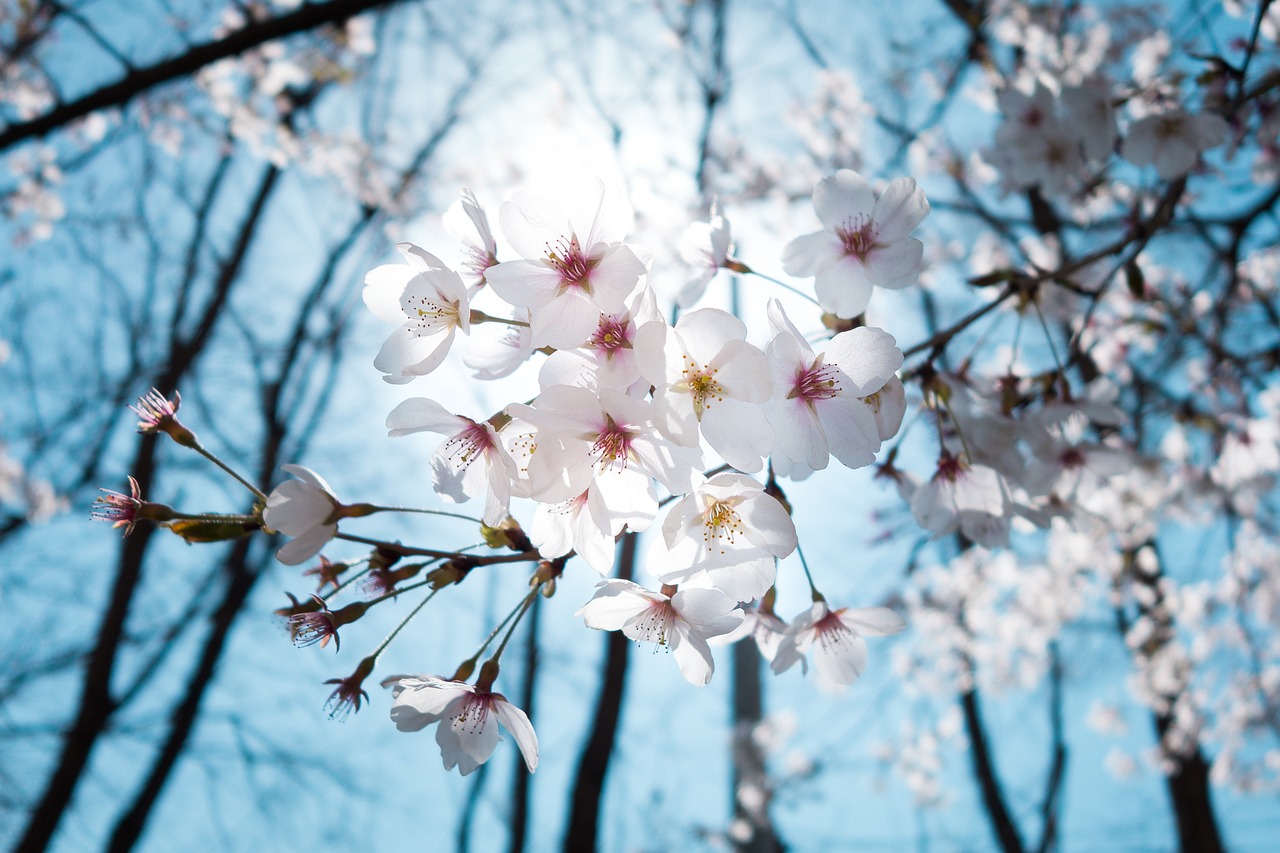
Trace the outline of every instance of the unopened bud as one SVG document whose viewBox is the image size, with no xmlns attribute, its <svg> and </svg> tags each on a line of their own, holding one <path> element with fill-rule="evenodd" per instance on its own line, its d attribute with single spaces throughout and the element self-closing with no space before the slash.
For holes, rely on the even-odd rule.
<svg viewBox="0 0 1280 853">
<path fill-rule="evenodd" d="M 532 550 L 533 546 L 528 537 L 514 518 L 508 516 L 497 526 L 481 525 L 481 536 L 488 546 L 495 549 L 506 548 L 519 553 Z"/>
<path fill-rule="evenodd" d="M 500 670 L 497 660 L 491 658 L 484 663 L 481 667 L 480 674 L 477 680 L 476 685 L 477 690 L 489 691 L 495 682 Z"/>
<path fill-rule="evenodd" d="M 369 565 L 372 570 L 386 570 L 391 568 L 400 560 L 403 555 L 398 551 L 379 546 L 371 552 L 369 559 Z"/>
<path fill-rule="evenodd" d="M 392 570 L 377 568 L 371 570 L 365 580 L 361 582 L 362 587 L 367 593 L 377 596 L 385 595 L 395 590 L 396 585 L 415 577 L 424 567 L 424 563 L 413 563 L 404 565 Z"/>
<path fill-rule="evenodd" d="M 932 393 L 941 403 L 945 404 L 949 402 L 952 395 L 951 388 L 941 376 L 933 371 L 926 375 L 922 373 L 921 378 L 922 389 L 927 393 Z"/>
<path fill-rule="evenodd" d="M 355 518 L 369 516 L 379 511 L 378 507 L 369 503 L 359 503 L 350 505 L 338 504 L 335 508 L 334 516 L 336 514 L 338 520 L 342 518 Z"/>
<path fill-rule="evenodd" d="M 471 658 L 461 663 L 455 671 L 450 680 L 457 682 L 465 682 L 469 680 L 475 669 L 475 659 Z"/>
<path fill-rule="evenodd" d="M 539 563 L 529 582 L 531 588 L 547 583 L 552 582 L 563 574 L 564 560 L 559 560 L 551 561 L 542 559 Z"/>
<path fill-rule="evenodd" d="M 368 602 L 358 601 L 347 605 L 336 611 L 332 611 L 332 619 L 335 628 L 350 624 L 361 618 L 367 611 L 371 605 Z"/>
<path fill-rule="evenodd" d="M 450 560 L 432 571 L 425 577 L 433 590 L 438 590 L 450 585 L 461 583 L 474 567 L 474 563 L 468 560 L 459 558 Z"/>
<path fill-rule="evenodd" d="M 853 318 L 842 318 L 830 313 L 823 313 L 821 320 L 822 324 L 828 329 L 837 334 L 857 328 L 865 325 L 864 319 L 864 315 L 859 315 Z"/>
<path fill-rule="evenodd" d="M 774 613 L 774 608 L 777 593 L 776 586 L 771 586 L 762 598 L 759 607 L 760 612 L 771 615 Z"/>
</svg>

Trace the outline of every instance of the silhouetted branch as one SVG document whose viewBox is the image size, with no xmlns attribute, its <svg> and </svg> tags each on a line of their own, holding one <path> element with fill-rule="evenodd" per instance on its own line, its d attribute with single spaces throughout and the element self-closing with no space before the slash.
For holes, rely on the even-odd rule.
<svg viewBox="0 0 1280 853">
<path fill-rule="evenodd" d="M 400 0 L 331 0 L 325 3 L 305 3 L 294 10 L 276 17 L 251 22 L 222 38 L 192 46 L 185 53 L 152 65 L 131 70 L 118 80 L 74 100 L 65 102 L 32 119 L 11 124 L 0 132 L 0 152 L 29 139 L 42 137 L 72 122 L 99 110 L 123 106 L 136 97 L 163 84 L 187 77 L 216 62 L 239 54 L 271 41 L 344 21 L 359 14 L 395 3 Z"/>
<path fill-rule="evenodd" d="M 976 688 L 972 688 L 961 694 L 961 705 L 970 746 L 971 768 L 978 782 L 985 811 L 993 833 L 1003 853 L 1023 853 L 1025 848 L 1015 821 L 1010 811 L 998 777 L 982 717 Z"/>
<path fill-rule="evenodd" d="M 623 701 L 630 642 L 619 630 L 605 634 L 606 651 L 601 685 L 591 729 L 580 758 L 572 789 L 570 811 L 562 848 L 568 853 L 596 850 L 598 841 L 599 821 L 605 783 L 617 733 Z M 633 577 L 639 535 L 627 532 L 622 539 L 618 564 L 618 579 L 629 580 Z"/>
</svg>

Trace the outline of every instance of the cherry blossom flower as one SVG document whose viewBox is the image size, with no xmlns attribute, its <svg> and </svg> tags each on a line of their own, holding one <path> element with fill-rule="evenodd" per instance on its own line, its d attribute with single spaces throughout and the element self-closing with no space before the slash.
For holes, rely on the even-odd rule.
<svg viewBox="0 0 1280 853">
<path fill-rule="evenodd" d="M 783 250 L 783 268 L 790 276 L 815 277 L 815 293 L 823 309 L 842 318 L 851 318 L 865 312 L 874 285 L 897 290 L 917 281 L 923 254 L 923 243 L 909 236 L 929 212 L 927 199 L 912 177 L 892 180 L 878 196 L 861 174 L 843 168 L 814 186 L 813 208 L 825 229 L 793 239 Z"/>
<path fill-rule="evenodd" d="M 697 446 L 700 434 L 731 466 L 750 473 L 763 468 L 762 458 L 769 450 L 773 434 L 760 404 L 768 402 L 772 390 L 768 365 L 763 353 L 745 340 L 746 328 L 742 321 L 725 311 L 706 307 L 681 316 L 673 329 L 661 321 L 647 324 L 637 332 L 636 351 L 644 377 L 654 385 L 653 402 L 656 423 L 666 436 L 680 445 Z"/>
<path fill-rule="evenodd" d="M 537 426 L 537 448 L 529 460 L 528 470 L 533 497 L 544 502 L 557 502 L 577 497 L 590 487 L 604 489 L 608 505 L 634 506 L 639 493 L 653 494 L 650 478 L 656 477 L 672 494 L 684 494 L 691 490 L 693 474 L 702 461 L 699 449 L 677 446 L 659 436 L 653 426 L 648 403 L 605 388 L 597 395 L 583 388 L 559 385 L 544 390 L 532 406 L 510 405 L 506 411 Z"/>
<path fill-rule="evenodd" d="M 1073 502 L 1102 486 L 1110 477 L 1128 470 L 1133 464 L 1132 455 L 1127 449 L 1088 442 L 1072 443 L 1056 437 L 1038 450 L 1036 456 L 1029 464 L 1021 484 L 1033 495 L 1054 495 L 1062 501 Z"/>
<path fill-rule="evenodd" d="M 559 384 L 591 388 L 601 387 L 627 389 L 641 377 L 641 368 L 635 350 L 638 327 L 662 320 L 652 288 L 643 285 L 633 297 L 630 304 L 624 311 L 614 314 L 601 314 L 596 329 L 580 348 L 569 350 L 558 350 L 549 356 L 539 373 L 539 386 L 544 389 Z"/>
<path fill-rule="evenodd" d="M 766 661 L 772 662 L 775 658 L 779 646 L 788 629 L 787 624 L 770 610 L 761 606 L 746 608 L 743 612 L 743 621 L 733 632 L 712 638 L 710 642 L 714 645 L 731 644 L 750 636 L 755 643 L 760 654 Z"/>
<path fill-rule="evenodd" d="M 374 365 L 385 374 L 384 380 L 392 384 L 403 384 L 435 370 L 447 355 L 456 330 L 469 331 L 470 313 L 467 294 L 460 277 L 431 254 L 411 244 L 401 243 L 396 246 L 409 264 L 389 264 L 378 266 L 366 275 L 363 296 L 366 305 L 379 319 L 399 326 L 387 339 L 374 361 Z"/>
<path fill-rule="evenodd" d="M 1112 85 L 1108 80 L 1095 78 L 1076 86 L 1064 87 L 1060 93 L 1060 102 L 1063 112 L 1063 122 L 1079 142 L 1086 157 L 1094 161 L 1104 161 L 1112 152 L 1117 138 L 1116 119 L 1111 96 Z"/>
<path fill-rule="evenodd" d="M 369 702 L 369 696 L 364 687 L 365 681 L 374 669 L 379 657 L 372 653 L 370 657 L 361 658 L 354 672 L 343 679 L 330 679 L 324 684 L 337 684 L 323 706 L 330 720 L 345 720 L 360 709 L 360 702 Z"/>
<path fill-rule="evenodd" d="M 1230 128 L 1221 116 L 1209 112 L 1194 114 L 1179 110 L 1175 110 L 1161 114 L 1148 116 L 1133 123 L 1121 146 L 1121 156 L 1137 166 L 1153 165 L 1161 178 L 1172 179 L 1185 175 L 1194 167 L 1201 153 L 1226 142 Z"/>
<path fill-rule="evenodd" d="M 863 636 L 884 636 L 900 632 L 906 625 L 900 614 L 883 607 L 830 609 L 825 600 L 816 600 L 810 609 L 795 618 L 781 640 L 771 666 L 775 673 L 785 672 L 798 662 L 807 673 L 806 653 L 812 648 L 814 652 L 814 664 L 821 681 L 831 685 L 850 685 L 859 678 L 867 665 L 867 649 Z"/>
<path fill-rule="evenodd" d="M 325 704 L 325 711 L 331 719 L 343 721 L 353 713 L 359 711 L 362 701 L 369 701 L 368 693 L 361 686 L 362 681 L 351 677 L 327 680 L 323 683 L 337 685 Z"/>
<path fill-rule="evenodd" d="M 796 529 L 787 511 L 777 499 L 765 492 L 762 484 L 743 474 L 724 472 L 698 483 L 694 490 L 672 506 L 662 524 L 663 540 L 651 549 L 648 567 L 661 583 L 704 585 L 702 579 L 736 601 L 750 601 L 763 595 L 775 583 L 775 559 L 789 555 L 797 545 Z"/>
<path fill-rule="evenodd" d="M 883 439 L 895 433 L 905 410 L 905 396 L 899 387 L 888 384 L 904 360 L 893 337 L 878 328 L 860 327 L 834 336 L 822 354 L 817 354 L 786 316 L 777 300 L 771 300 L 768 311 L 775 336 L 766 351 L 776 391 L 766 413 L 774 431 L 775 456 L 781 455 L 812 470 L 825 469 L 832 454 L 845 466 L 855 469 L 872 463 Z"/>
<path fill-rule="evenodd" d="M 629 216 L 622 204 L 609 197 L 603 184 L 598 184 L 593 217 L 583 230 L 582 222 L 569 219 L 554 202 L 526 194 L 519 194 L 501 207 L 499 217 L 505 237 L 523 258 L 494 265 L 486 271 L 486 281 L 497 295 L 514 306 L 531 309 L 532 346 L 570 349 L 582 345 L 597 327 L 599 314 L 619 314 L 647 267 L 631 247 L 621 243 Z"/>
<path fill-rule="evenodd" d="M 91 511 L 91 518 L 96 521 L 106 521 L 112 524 L 113 529 L 124 527 L 124 535 L 128 536 L 133 530 L 139 518 L 139 513 L 144 504 L 141 498 L 140 487 L 136 479 L 129 476 L 130 495 L 106 489 L 100 489 L 104 494 L 96 499 Z"/>
<path fill-rule="evenodd" d="M 737 627 L 743 617 L 735 601 L 714 589 L 679 589 L 667 586 L 660 592 L 654 592 L 630 581 L 614 579 L 601 581 L 593 598 L 577 611 L 588 627 L 604 630 L 620 630 L 628 638 L 665 647 L 673 653 L 682 674 L 691 685 L 703 686 L 710 682 L 715 666 L 706 638 L 728 633 Z"/>
<path fill-rule="evenodd" d="M 497 263 L 496 244 L 486 214 L 471 190 L 463 188 L 461 197 L 448 208 L 443 216 L 443 225 L 450 235 L 463 243 L 465 258 L 461 266 L 469 286 L 475 288 L 482 286 L 488 269 Z"/>
<path fill-rule="evenodd" d="M 445 770 L 458 769 L 461 775 L 467 776 L 490 759 L 500 739 L 499 725 L 512 735 L 529 771 L 535 773 L 538 763 L 538 746 L 536 734 L 526 714 L 500 694 L 475 685 L 425 675 L 398 679 L 393 690 L 394 703 L 389 713 L 398 730 L 408 732 L 417 731 L 437 722 L 436 740 L 441 749 Z"/>
<path fill-rule="evenodd" d="M 1057 115 L 1054 94 L 1038 81 L 1030 95 L 1016 88 L 1005 89 L 997 95 L 997 102 L 1005 119 L 995 133 L 995 148 L 985 154 L 1001 172 L 1007 187 L 1027 187 L 1038 186 L 1047 193 L 1056 194 L 1065 189 L 1067 181 L 1079 171 L 1083 162 L 1079 141 L 1068 124 Z"/>
<path fill-rule="evenodd" d="M 612 526 L 609 510 L 599 492 L 587 490 L 576 498 L 554 504 L 538 503 L 529 530 L 530 540 L 545 558 L 554 559 L 574 551 L 602 576 L 607 575 L 613 567 L 615 552 L 615 539 L 607 532 Z"/>
<path fill-rule="evenodd" d="M 311 559 L 336 535 L 342 506 L 325 480 L 312 470 L 303 466 L 290 464 L 281 466 L 284 471 L 296 478 L 281 483 L 269 495 L 262 519 L 268 527 L 294 538 L 277 551 L 277 559 L 287 565 L 297 565 Z"/>
<path fill-rule="evenodd" d="M 487 486 L 483 519 L 486 524 L 497 525 L 507 516 L 512 492 L 512 481 L 518 477 L 517 465 L 504 446 L 493 424 L 487 420 L 479 422 L 450 412 L 437 402 L 427 398 L 410 398 L 397 405 L 386 419 L 389 436 L 397 437 L 425 431 L 443 434 L 447 437 L 432 455 L 433 485 L 438 494 L 451 502 L 462 503 L 476 496 Z"/>
<path fill-rule="evenodd" d="M 1011 509 L 1007 485 L 998 472 L 987 466 L 969 464 L 960 457 L 945 454 L 939 461 L 937 470 L 931 480 L 916 490 L 911 502 L 912 515 L 922 527 L 939 535 L 960 531 L 969 538 L 988 548 L 1008 544 L 1008 519 Z"/>
<path fill-rule="evenodd" d="M 679 248 L 682 259 L 696 271 L 696 275 L 683 286 L 676 296 L 677 304 L 683 309 L 695 304 L 704 294 L 708 284 L 720 269 L 725 266 L 732 248 L 729 220 L 713 207 L 709 221 L 691 223 L 683 232 Z"/>
<path fill-rule="evenodd" d="M 608 504 L 601 489 L 590 488 L 576 498 L 556 503 L 537 503 L 529 532 L 530 539 L 545 559 L 559 557 L 574 551 L 602 576 L 609 573 L 614 564 L 616 536 L 625 530 L 640 531 L 648 528 L 654 516 L 656 504 L 647 493 L 629 493 L 636 499 L 633 506 L 619 505 L 616 499 L 628 497 L 628 493 L 615 494 L 615 503 Z"/>
<path fill-rule="evenodd" d="M 906 400 L 904 384 L 896 375 L 892 375 L 879 390 L 866 395 L 860 398 L 871 410 L 881 441 L 887 440 L 897 434 L 906 412 Z"/>
<path fill-rule="evenodd" d="M 339 621 L 323 599 L 313 593 L 311 597 L 317 609 L 301 612 L 296 612 L 287 617 L 287 623 L 294 646 L 305 647 L 318 643 L 323 648 L 332 640 L 335 646 L 335 651 L 340 649 L 340 638 L 338 634 Z"/>
<path fill-rule="evenodd" d="M 140 397 L 136 405 L 129 407 L 139 416 L 138 433 L 149 434 L 164 432 L 180 445 L 193 448 L 199 447 L 199 443 L 194 433 L 180 422 L 176 416 L 181 404 L 181 396 L 175 390 L 173 401 L 168 400 L 157 389 L 152 388 L 148 393 Z"/>
</svg>

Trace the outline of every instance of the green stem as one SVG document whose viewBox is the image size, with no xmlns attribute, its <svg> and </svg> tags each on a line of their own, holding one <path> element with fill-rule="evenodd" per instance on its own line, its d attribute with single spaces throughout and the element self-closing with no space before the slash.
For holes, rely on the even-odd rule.
<svg viewBox="0 0 1280 853">
<path fill-rule="evenodd" d="M 815 298 L 791 285 L 778 279 L 750 268 L 746 271 L 796 295 L 821 308 L 821 304 Z"/>
<path fill-rule="evenodd" d="M 440 589 L 433 589 L 428 595 L 409 612 L 406 616 L 384 639 L 370 656 L 375 662 L 400 632 L 405 627 L 414 619 L 421 610 L 437 593 Z M 404 592 L 414 587 L 406 587 Z"/>
<path fill-rule="evenodd" d="M 826 601 L 824 597 L 817 588 L 808 565 L 802 549 L 797 542 L 796 552 L 799 557 L 806 579 L 810 587 L 812 602 Z"/>
<path fill-rule="evenodd" d="M 169 509 L 172 514 L 166 521 L 179 520 L 256 523 L 260 520 L 253 515 L 208 513 L 193 514 L 185 513 Z"/>
<path fill-rule="evenodd" d="M 493 316 L 477 309 L 471 309 L 469 320 L 471 324 L 498 323 L 513 326 L 526 328 L 530 327 L 530 323 L 518 320 Z"/>
<path fill-rule="evenodd" d="M 197 442 L 192 448 L 228 474 L 255 495 L 258 500 L 265 504 L 268 496 L 224 462 Z"/>
<path fill-rule="evenodd" d="M 542 583 L 538 583 L 525 598 L 519 608 L 499 647 L 490 660 L 495 663 L 499 660 L 520 621 L 531 606 L 542 587 Z"/>
<path fill-rule="evenodd" d="M 485 651 L 494 639 L 512 619 L 523 615 L 533 597 L 536 595 L 541 585 L 532 590 L 492 631 L 473 656 L 467 660 L 472 663 L 476 662 Z M 509 630 L 494 658 L 500 655 L 511 635 Z M 516 626 L 512 625 L 512 630 Z"/>
<path fill-rule="evenodd" d="M 414 513 L 432 515 L 455 518 L 480 524 L 484 524 L 482 520 L 468 515 L 442 510 L 427 508 L 403 507 L 395 507 L 367 504 L 362 506 L 367 507 L 369 514 L 376 512 Z"/>
</svg>

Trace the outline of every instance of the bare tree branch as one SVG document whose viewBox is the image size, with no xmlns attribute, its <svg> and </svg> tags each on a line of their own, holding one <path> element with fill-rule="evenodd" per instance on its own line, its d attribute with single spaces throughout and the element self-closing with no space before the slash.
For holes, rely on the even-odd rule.
<svg viewBox="0 0 1280 853">
<path fill-rule="evenodd" d="M 123 77 L 76 99 L 61 103 L 35 118 L 11 124 L 0 132 L 0 152 L 30 139 L 40 138 L 95 111 L 124 106 L 136 97 L 164 84 L 187 77 L 216 62 L 239 54 L 271 41 L 344 21 L 356 15 L 393 4 L 401 0 L 331 0 L 325 3 L 304 3 L 295 10 L 276 17 L 253 22 L 219 39 L 192 46 L 185 53 L 152 65 L 129 70 Z"/>
</svg>

